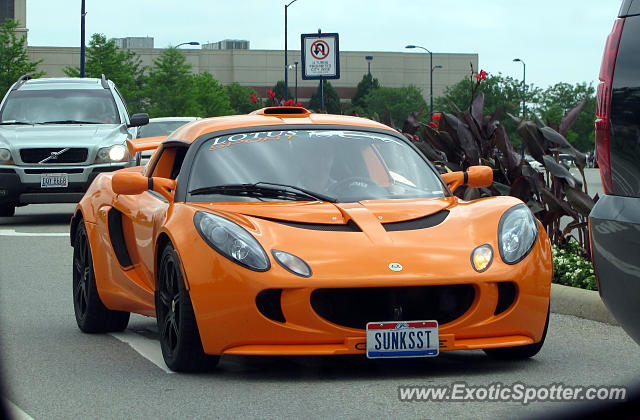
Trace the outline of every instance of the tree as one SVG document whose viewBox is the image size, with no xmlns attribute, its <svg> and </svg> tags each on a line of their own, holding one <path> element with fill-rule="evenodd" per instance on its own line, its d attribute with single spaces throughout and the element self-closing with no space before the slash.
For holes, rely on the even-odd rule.
<svg viewBox="0 0 640 420">
<path fill-rule="evenodd" d="M 332 114 L 341 114 L 342 110 L 339 97 L 337 93 L 333 87 L 330 82 L 325 80 L 323 84 L 323 98 L 324 106 L 323 111 Z M 319 111 L 320 109 L 320 82 L 318 88 L 313 94 L 309 102 L 309 108 Z"/>
<path fill-rule="evenodd" d="M 537 113 L 544 122 L 556 129 L 565 113 L 572 109 L 581 102 L 586 99 L 586 104 L 573 125 L 568 131 L 565 136 L 572 145 L 583 152 L 588 152 L 593 150 L 595 140 L 594 125 L 595 106 L 596 100 L 595 89 L 591 84 L 579 83 L 574 86 L 567 83 L 558 83 L 543 91 L 538 99 L 539 105 Z"/>
<path fill-rule="evenodd" d="M 154 61 L 154 65 L 149 69 L 149 74 L 146 80 L 146 97 L 149 102 L 148 111 L 151 117 L 174 116 L 189 116 L 198 115 L 200 110 L 194 94 L 194 78 L 191 74 L 191 65 L 187 63 L 184 55 L 174 47 L 169 47 Z"/>
<path fill-rule="evenodd" d="M 19 77 L 25 74 L 29 74 L 34 78 L 38 78 L 45 74 L 44 72 L 36 72 L 37 67 L 43 60 L 33 62 L 29 60 L 26 48 L 26 37 L 17 35 L 15 31 L 19 23 L 11 19 L 6 19 L 0 26 L 0 99 Z"/>
<path fill-rule="evenodd" d="M 280 80 L 276 84 L 273 89 L 273 91 L 276 95 L 276 99 L 277 99 L 279 103 L 280 101 L 284 100 L 284 81 Z M 288 97 L 290 99 L 294 98 L 294 96 L 292 96 L 291 90 L 287 87 Z"/>
<path fill-rule="evenodd" d="M 241 114 L 246 114 L 261 107 L 261 103 L 257 97 L 256 91 L 252 88 L 243 86 L 236 82 L 234 82 L 225 86 L 230 100 L 231 107 L 234 111 L 234 113 Z M 252 93 L 257 101 L 253 102 L 251 98 Z"/>
<path fill-rule="evenodd" d="M 144 68 L 141 64 L 141 59 L 134 52 L 119 49 L 113 40 L 107 40 L 105 35 L 96 33 L 92 35 L 86 50 L 85 77 L 100 78 L 102 74 L 115 83 L 128 105 L 130 112 L 137 112 L 143 108 L 143 98 Z M 80 77 L 80 67 L 67 66 L 63 71 L 68 77 Z"/>
<path fill-rule="evenodd" d="M 208 72 L 203 72 L 193 76 L 193 92 L 196 101 L 199 107 L 199 111 L 198 115 L 204 117 L 208 117 L 233 114 L 234 112 L 231 106 L 227 89 L 223 86 Z"/>
<path fill-rule="evenodd" d="M 381 87 L 377 89 L 373 89 L 364 99 L 365 107 L 370 117 L 374 117 L 374 113 L 381 117 L 387 110 L 390 112 L 392 120 L 396 127 L 401 127 L 408 115 L 412 112 L 418 113 L 422 110 L 427 109 L 427 105 L 420 91 L 417 87 L 411 85 L 406 87 L 396 88 Z"/>
<path fill-rule="evenodd" d="M 378 89 L 380 86 L 378 79 L 373 77 L 371 74 L 368 73 L 363 76 L 362 80 L 358 83 L 356 92 L 354 96 L 352 97 L 351 102 L 354 107 L 365 108 L 365 103 L 364 98 L 374 89 Z"/>
</svg>

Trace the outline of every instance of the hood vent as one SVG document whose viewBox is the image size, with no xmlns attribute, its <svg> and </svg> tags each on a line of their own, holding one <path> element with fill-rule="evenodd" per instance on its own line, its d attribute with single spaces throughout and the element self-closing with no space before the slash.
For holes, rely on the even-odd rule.
<svg viewBox="0 0 640 420">
<path fill-rule="evenodd" d="M 449 210 L 442 210 L 433 214 L 419 218 L 406 221 L 397 222 L 383 223 L 384 229 L 389 232 L 394 231 L 402 231 L 423 229 L 433 227 L 443 222 L 449 214 Z"/>
<path fill-rule="evenodd" d="M 261 218 L 262 219 L 281 224 L 288 226 L 302 229 L 322 231 L 330 231 L 353 232 L 361 232 L 361 230 L 357 224 L 350 219 L 347 224 L 331 224 L 317 223 L 295 222 L 276 219 L 268 218 Z"/>
</svg>

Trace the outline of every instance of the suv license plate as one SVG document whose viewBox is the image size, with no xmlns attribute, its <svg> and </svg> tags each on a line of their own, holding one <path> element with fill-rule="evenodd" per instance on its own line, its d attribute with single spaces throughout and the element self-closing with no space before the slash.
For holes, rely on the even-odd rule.
<svg viewBox="0 0 640 420">
<path fill-rule="evenodd" d="M 51 173 L 49 174 L 41 174 L 41 188 L 55 188 L 68 187 L 68 174 L 64 173 Z"/>
<path fill-rule="evenodd" d="M 430 357 L 437 356 L 439 351 L 438 325 L 437 321 L 388 321 L 386 322 L 371 322 L 366 325 L 366 354 L 368 358 L 425 357 Z"/>
</svg>

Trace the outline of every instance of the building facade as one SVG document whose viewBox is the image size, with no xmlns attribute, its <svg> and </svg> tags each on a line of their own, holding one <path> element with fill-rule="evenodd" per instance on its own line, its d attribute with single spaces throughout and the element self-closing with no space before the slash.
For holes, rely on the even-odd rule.
<svg viewBox="0 0 640 420">
<path fill-rule="evenodd" d="M 340 79 L 330 81 L 343 101 L 349 100 L 355 93 L 357 85 L 368 71 L 368 61 L 364 58 L 371 55 L 370 69 L 372 76 L 378 79 L 382 87 L 396 88 L 413 85 L 419 88 L 428 104 L 430 98 L 429 55 L 425 53 L 404 52 L 348 51 L 340 51 Z M 266 89 L 272 89 L 277 82 L 284 79 L 284 50 L 216 49 L 204 49 L 181 49 L 194 73 L 207 72 L 223 84 L 237 82 L 244 86 L 253 87 L 261 97 L 266 97 Z M 472 53 L 467 54 L 433 53 L 433 66 L 443 66 L 433 71 L 433 98 L 442 95 L 446 87 L 454 85 L 470 74 L 470 65 L 478 70 L 478 54 Z M 43 60 L 38 69 L 46 72 L 45 77 L 55 77 L 64 76 L 63 69 L 67 66 L 79 66 L 80 49 L 76 47 L 60 47 L 28 46 L 28 53 L 31 60 Z M 306 102 L 319 85 L 317 80 L 301 81 L 301 66 L 300 50 L 288 50 L 288 79 L 290 91 L 295 100 L 296 92 L 296 81 L 298 86 L 297 97 L 302 102 Z M 142 60 L 143 66 L 152 66 L 154 60 L 165 50 L 156 48 L 131 48 Z"/>
<path fill-rule="evenodd" d="M 0 22 L 4 22 L 6 18 L 12 19 L 18 22 L 18 26 L 15 31 L 26 36 L 27 32 L 26 23 L 26 0 L 0 0 Z"/>
</svg>

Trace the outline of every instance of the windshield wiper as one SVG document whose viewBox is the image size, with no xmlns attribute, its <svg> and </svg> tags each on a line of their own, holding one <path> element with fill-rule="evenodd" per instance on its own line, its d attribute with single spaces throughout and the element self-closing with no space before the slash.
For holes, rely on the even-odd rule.
<svg viewBox="0 0 640 420">
<path fill-rule="evenodd" d="M 54 121 L 47 121 L 41 122 L 38 124 L 102 124 L 99 122 L 91 121 L 71 120 L 58 120 Z"/>
<path fill-rule="evenodd" d="M 279 198 L 291 200 L 298 200 L 302 197 L 306 198 L 310 198 L 316 201 L 336 202 L 336 199 L 319 193 L 312 192 L 302 188 L 290 185 L 265 182 L 260 182 L 252 184 L 229 184 L 198 188 L 188 192 L 193 195 L 212 194 L 232 195 L 275 198 Z"/>
<path fill-rule="evenodd" d="M 8 121 L 4 121 L 0 122 L 0 125 L 32 125 L 36 123 L 24 121 L 19 121 L 9 120 Z"/>
</svg>

